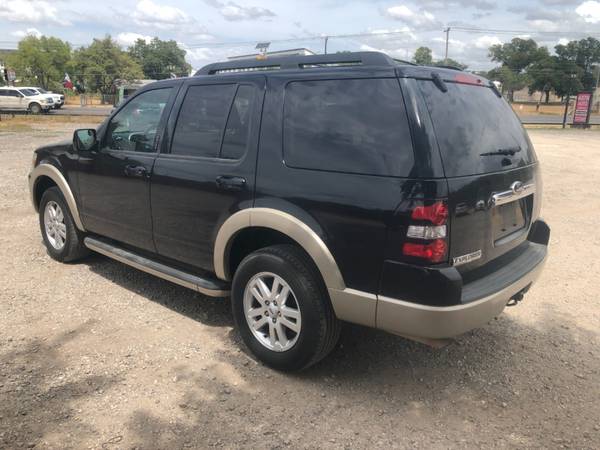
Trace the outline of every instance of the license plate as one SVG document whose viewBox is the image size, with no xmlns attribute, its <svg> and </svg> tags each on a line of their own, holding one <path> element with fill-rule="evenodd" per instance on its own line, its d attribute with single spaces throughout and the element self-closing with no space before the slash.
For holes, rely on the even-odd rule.
<svg viewBox="0 0 600 450">
<path fill-rule="evenodd" d="M 492 222 L 494 242 L 495 244 L 499 244 L 509 236 L 522 230 L 526 227 L 527 216 L 526 207 L 526 198 L 500 205 L 492 209 Z"/>
</svg>

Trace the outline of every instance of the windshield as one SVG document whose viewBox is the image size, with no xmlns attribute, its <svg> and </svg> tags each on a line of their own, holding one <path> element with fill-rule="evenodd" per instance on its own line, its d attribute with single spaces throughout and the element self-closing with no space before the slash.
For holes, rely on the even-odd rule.
<svg viewBox="0 0 600 450">
<path fill-rule="evenodd" d="M 37 91 L 43 94 L 47 93 L 47 91 L 45 89 L 41 88 L 37 88 Z"/>
<path fill-rule="evenodd" d="M 418 81 L 432 119 L 445 171 L 447 177 L 465 176 L 513 169 L 532 163 L 535 159 L 531 144 L 518 118 L 504 99 L 498 97 L 492 88 L 447 82 L 447 92 L 442 92 L 431 80 Z"/>
<path fill-rule="evenodd" d="M 35 91 L 36 90 L 31 89 L 21 89 L 20 91 L 23 95 L 28 96 L 34 96 L 39 94 Z"/>
</svg>

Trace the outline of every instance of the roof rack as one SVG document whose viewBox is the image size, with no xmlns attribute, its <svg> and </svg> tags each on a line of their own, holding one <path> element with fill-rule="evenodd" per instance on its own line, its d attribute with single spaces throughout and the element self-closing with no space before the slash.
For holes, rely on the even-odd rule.
<svg viewBox="0 0 600 450">
<path fill-rule="evenodd" d="M 393 58 L 394 61 L 400 64 L 410 65 L 412 66 L 416 66 L 419 65 L 413 62 L 396 58 Z"/>
<path fill-rule="evenodd" d="M 431 66 L 434 67 L 449 69 L 459 71 L 465 71 L 461 68 L 456 66 L 448 65 L 439 65 L 435 66 Z"/>
<path fill-rule="evenodd" d="M 397 66 L 398 63 L 384 53 L 376 52 L 350 52 L 344 53 L 300 56 L 298 55 L 291 56 L 269 57 L 261 60 L 257 59 L 237 60 L 210 64 L 203 67 L 194 74 L 195 76 L 204 75 L 213 75 L 217 74 L 292 69 L 302 69 L 332 67 L 363 66 Z"/>
</svg>

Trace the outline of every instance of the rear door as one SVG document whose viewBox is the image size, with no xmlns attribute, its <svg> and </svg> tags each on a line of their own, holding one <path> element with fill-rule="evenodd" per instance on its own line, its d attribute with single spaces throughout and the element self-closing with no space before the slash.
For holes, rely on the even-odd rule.
<svg viewBox="0 0 600 450">
<path fill-rule="evenodd" d="M 252 206 L 254 192 L 256 157 L 265 78 L 257 75 L 240 77 L 228 76 L 221 79 L 204 77 L 190 79 L 182 89 L 169 119 L 168 134 L 154 167 L 151 189 L 151 195 L 154 235 L 157 251 L 161 255 L 209 271 L 213 271 L 213 245 L 219 226 L 232 214 L 238 210 Z"/>
<path fill-rule="evenodd" d="M 530 141 L 519 120 L 508 104 L 492 87 L 470 75 L 459 74 L 441 84 L 426 79 L 417 81 L 431 116 L 449 189 L 449 205 L 451 213 L 450 236 L 450 261 L 464 273 L 504 254 L 526 240 L 530 225 L 539 213 L 539 199 L 541 188 L 535 154 Z"/>
</svg>

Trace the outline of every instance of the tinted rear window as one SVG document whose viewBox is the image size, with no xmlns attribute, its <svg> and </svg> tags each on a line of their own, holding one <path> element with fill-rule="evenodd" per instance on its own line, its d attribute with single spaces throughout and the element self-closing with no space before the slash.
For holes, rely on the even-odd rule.
<svg viewBox="0 0 600 450">
<path fill-rule="evenodd" d="M 288 83 L 285 94 L 284 129 L 284 157 L 287 166 L 300 168 L 388 176 L 408 176 L 414 164 L 413 148 L 401 91 L 397 79 L 350 79 L 346 80 L 319 80 Z"/>
<path fill-rule="evenodd" d="M 446 176 L 451 177 L 486 173 L 512 169 L 529 164 L 535 159 L 530 142 L 519 120 L 506 101 L 498 97 L 491 88 L 454 83 L 446 83 L 449 91 L 443 92 L 437 88 L 432 81 L 422 80 L 418 82 L 431 116 L 437 140 L 439 145 Z M 512 157 L 500 156 L 482 156 L 481 154 L 506 149 L 518 149 L 522 149 Z"/>
<path fill-rule="evenodd" d="M 203 85 L 201 86 L 190 86 L 185 96 L 179 115 L 173 137 L 171 154 L 216 158 L 219 154 L 223 132 L 231 103 L 236 87 L 235 85 Z"/>
</svg>

